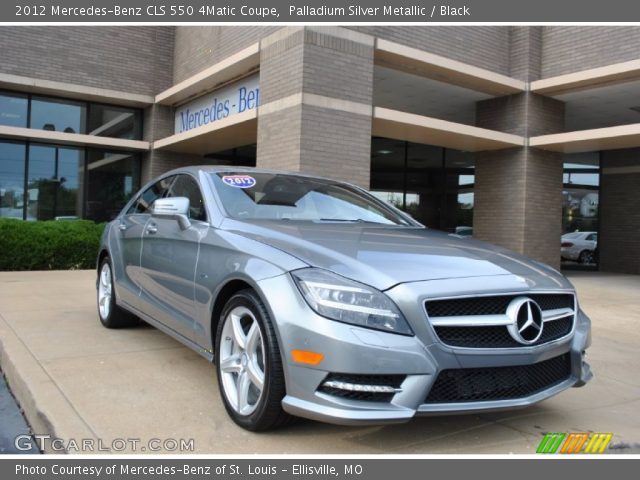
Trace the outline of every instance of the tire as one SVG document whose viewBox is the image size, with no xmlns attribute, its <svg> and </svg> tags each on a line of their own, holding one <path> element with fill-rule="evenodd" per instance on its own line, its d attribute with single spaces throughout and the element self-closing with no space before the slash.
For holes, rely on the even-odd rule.
<svg viewBox="0 0 640 480">
<path fill-rule="evenodd" d="M 263 431 L 279 427 L 290 422 L 291 418 L 282 408 L 281 403 L 286 393 L 284 376 L 278 343 L 270 316 L 259 296 L 252 289 L 245 289 L 235 294 L 226 304 L 221 315 L 216 334 L 216 369 L 220 394 L 228 414 L 236 424 L 249 431 Z"/>
<path fill-rule="evenodd" d="M 594 263 L 594 257 L 593 252 L 588 250 L 583 250 L 580 254 L 578 258 L 579 263 L 585 265 Z"/>
<path fill-rule="evenodd" d="M 138 320 L 134 315 L 120 307 L 116 304 L 115 291 L 113 287 L 113 279 L 111 262 L 109 257 L 105 257 L 100 264 L 97 289 L 97 302 L 98 316 L 101 323 L 104 327 L 112 329 L 129 327 L 139 324 Z"/>
</svg>

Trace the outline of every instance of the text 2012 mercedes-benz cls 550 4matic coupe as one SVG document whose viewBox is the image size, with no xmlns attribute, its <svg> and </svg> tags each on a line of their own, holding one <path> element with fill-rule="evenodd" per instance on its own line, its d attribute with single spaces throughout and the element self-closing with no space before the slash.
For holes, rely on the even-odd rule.
<svg viewBox="0 0 640 480">
<path fill-rule="evenodd" d="M 98 258 L 97 300 L 100 321 L 108 328 L 124 327 L 142 319 L 215 362 L 221 398 L 231 418 L 245 429 L 262 430 L 282 425 L 293 415 L 342 424 L 401 422 L 419 415 L 522 408 L 572 387 L 584 385 L 592 376 L 583 355 L 590 342 L 590 320 L 580 309 L 573 286 L 556 270 L 509 251 L 478 241 L 427 229 L 407 215 L 357 187 L 345 183 L 299 174 L 244 168 L 203 166 L 173 170 L 147 184 L 105 229 Z"/>
</svg>

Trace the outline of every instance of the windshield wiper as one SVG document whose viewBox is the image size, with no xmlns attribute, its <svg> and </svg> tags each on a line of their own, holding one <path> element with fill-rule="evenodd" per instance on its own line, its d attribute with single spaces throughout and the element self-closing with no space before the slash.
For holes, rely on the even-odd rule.
<svg viewBox="0 0 640 480">
<path fill-rule="evenodd" d="M 370 221 L 359 218 L 355 219 L 333 218 L 320 218 L 319 221 L 325 222 L 329 222 L 362 223 L 367 223 L 380 224 L 380 222 L 378 222 Z"/>
</svg>

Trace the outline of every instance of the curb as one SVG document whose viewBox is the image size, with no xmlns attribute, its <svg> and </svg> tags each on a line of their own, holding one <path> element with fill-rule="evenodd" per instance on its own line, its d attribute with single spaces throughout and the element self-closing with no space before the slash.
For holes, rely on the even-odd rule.
<svg viewBox="0 0 640 480">
<path fill-rule="evenodd" d="M 50 435 L 51 439 L 58 438 L 68 441 L 72 439 L 80 444 L 83 439 L 93 439 L 97 442 L 96 436 L 60 390 L 54 381 L 17 336 L 0 314 L 0 364 L 12 393 L 23 412 L 34 435 Z M 58 454 L 69 452 L 50 449 L 50 442 L 47 442 L 44 454 Z"/>
</svg>

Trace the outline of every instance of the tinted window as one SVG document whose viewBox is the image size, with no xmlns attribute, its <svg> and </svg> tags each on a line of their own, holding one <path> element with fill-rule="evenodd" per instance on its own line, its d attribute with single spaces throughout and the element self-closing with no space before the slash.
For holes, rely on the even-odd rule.
<svg viewBox="0 0 640 480">
<path fill-rule="evenodd" d="M 292 175 L 255 172 L 248 173 L 244 172 L 211 174 L 224 207 L 231 217 L 242 219 L 294 220 L 324 222 L 364 222 L 397 225 L 405 225 L 410 224 L 372 196 L 347 185 L 327 180 Z"/>
<path fill-rule="evenodd" d="M 170 197 L 185 197 L 189 199 L 189 216 L 192 220 L 205 221 L 207 220 L 206 212 L 202 195 L 196 181 L 191 177 L 187 175 L 179 175 L 171 187 L 167 196 Z"/>
<path fill-rule="evenodd" d="M 27 207 L 27 220 L 45 220 L 79 218 L 82 214 L 79 196 L 81 194 L 82 170 L 84 163 L 84 149 L 64 146 L 35 144 L 29 145 Z"/>
<path fill-rule="evenodd" d="M 139 140 L 142 136 L 142 110 L 117 106 L 40 96 L 34 96 L 30 99 L 28 95 L 17 92 L 1 91 L 0 96 L 0 125 L 28 128 L 69 133 L 77 133 L 116 138 L 132 139 Z"/>
<path fill-rule="evenodd" d="M 70 133 L 85 133 L 85 128 L 86 108 L 84 103 L 40 97 L 33 97 L 31 104 L 31 128 Z"/>
<path fill-rule="evenodd" d="M 3 93 L 0 96 L 0 125 L 5 125 L 19 127 L 27 127 L 28 99 L 26 95 Z"/>
<path fill-rule="evenodd" d="M 127 212 L 127 214 L 150 214 L 153 202 L 158 198 L 162 198 L 166 193 L 171 183 L 175 176 L 171 176 L 162 179 L 155 183 L 144 191 L 130 208 Z"/>
<path fill-rule="evenodd" d="M 463 230 L 471 234 L 467 229 L 473 227 L 475 171 L 475 153 L 386 138 L 374 137 L 371 144 L 370 183 L 371 193 L 378 198 L 403 210 L 425 226 L 459 234 Z"/>
<path fill-rule="evenodd" d="M 85 214 L 86 218 L 99 222 L 108 221 L 114 219 L 129 200 L 140 188 L 140 158 L 139 154 L 120 151 L 112 152 L 94 149 L 87 149 L 88 160 L 85 180 L 87 184 L 86 210 Z"/>
<path fill-rule="evenodd" d="M 141 111 L 133 109 L 111 106 L 95 104 L 90 104 L 88 112 L 88 119 L 87 134 L 92 135 L 130 139 L 141 139 Z"/>
<path fill-rule="evenodd" d="M 24 206 L 24 185 L 25 163 L 26 149 L 24 144 L 2 141 L 0 141 L 0 217 L 8 217 L 22 219 Z"/>
</svg>

